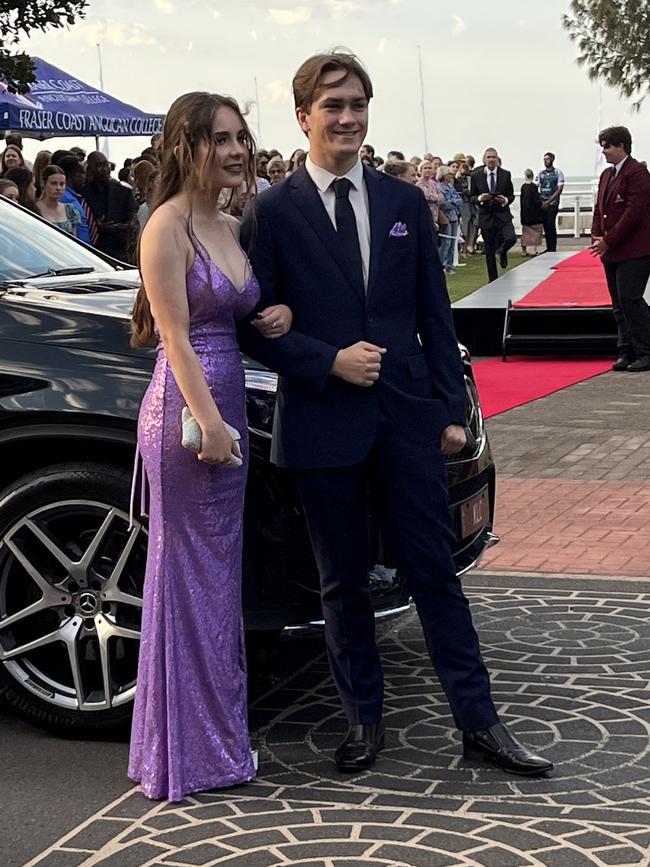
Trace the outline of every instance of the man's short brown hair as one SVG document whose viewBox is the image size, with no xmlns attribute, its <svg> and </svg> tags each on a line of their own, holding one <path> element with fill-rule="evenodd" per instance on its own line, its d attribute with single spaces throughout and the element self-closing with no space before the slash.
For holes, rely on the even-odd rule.
<svg viewBox="0 0 650 867">
<path fill-rule="evenodd" d="M 413 167 L 412 163 L 402 160 L 387 160 L 384 165 L 384 172 L 394 177 L 400 178 L 406 175 L 409 169 Z"/>
<path fill-rule="evenodd" d="M 598 138 L 598 143 L 602 146 L 607 146 L 622 147 L 628 155 L 632 153 L 632 139 L 631 134 L 628 128 L 621 126 L 613 126 L 600 131 Z"/>
<path fill-rule="evenodd" d="M 342 74 L 340 78 L 326 87 L 339 86 L 352 75 L 356 75 L 361 81 L 367 100 L 373 96 L 372 84 L 369 75 L 357 57 L 353 53 L 338 49 L 328 52 L 316 54 L 306 60 L 298 69 L 293 79 L 292 85 L 295 107 L 307 112 L 311 109 L 312 104 L 326 86 L 322 84 L 322 79 L 325 74 L 332 71 L 340 70 Z"/>
</svg>

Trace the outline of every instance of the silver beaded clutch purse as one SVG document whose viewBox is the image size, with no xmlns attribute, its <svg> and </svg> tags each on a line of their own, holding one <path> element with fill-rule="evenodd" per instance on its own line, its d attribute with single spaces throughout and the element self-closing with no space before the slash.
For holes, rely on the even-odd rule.
<svg viewBox="0 0 650 867">
<path fill-rule="evenodd" d="M 192 415 L 189 407 L 184 406 L 182 410 L 182 432 L 181 445 L 185 448 L 197 454 L 201 451 L 202 445 L 202 432 L 200 426 L 196 420 Z M 225 422 L 224 426 L 234 441 L 241 441 L 241 434 L 237 429 Z M 228 466 L 233 467 L 238 467 L 242 465 L 242 459 L 238 456 L 233 454 Z"/>
<path fill-rule="evenodd" d="M 182 436 L 181 443 L 183 447 L 198 454 L 201 450 L 202 440 L 202 432 L 198 423 L 191 413 L 188 406 L 182 408 Z"/>
</svg>

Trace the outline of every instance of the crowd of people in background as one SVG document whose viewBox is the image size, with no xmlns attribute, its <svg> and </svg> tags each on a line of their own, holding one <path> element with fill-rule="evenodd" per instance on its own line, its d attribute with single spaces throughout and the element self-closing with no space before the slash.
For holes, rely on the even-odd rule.
<svg viewBox="0 0 650 867">
<path fill-rule="evenodd" d="M 486 149 L 480 166 L 472 155 L 459 152 L 447 161 L 431 153 L 406 159 L 404 153 L 398 150 L 389 151 L 385 159 L 377 155 L 372 145 L 364 144 L 360 151 L 362 164 L 395 177 L 420 188 L 431 211 L 434 230 L 434 242 L 438 245 L 441 262 L 446 273 L 453 276 L 458 261 L 479 252 L 486 252 L 487 227 L 481 224 L 481 196 L 472 193 L 471 174 L 487 169 L 486 156 L 493 152 L 500 171 L 502 162 L 493 148 Z M 565 180 L 563 172 L 555 167 L 555 155 L 549 152 L 544 155 L 544 166 L 537 178 L 531 169 L 526 169 L 521 194 L 522 252 L 524 256 L 536 256 L 540 251 L 545 239 L 547 252 L 555 252 L 557 243 L 556 221 Z M 299 148 L 286 161 L 278 150 L 259 150 L 257 156 L 257 194 L 290 176 L 305 160 L 307 153 Z M 500 254 L 499 262 L 504 268 L 508 266 L 507 253 L 514 233 L 509 206 L 513 198 L 505 196 L 505 201 L 497 203 L 503 209 L 499 232 L 493 239 L 496 253 Z M 489 279 L 496 279 L 494 269 L 488 264 Z"/>
<path fill-rule="evenodd" d="M 115 165 L 99 150 L 88 154 L 76 145 L 67 150 L 40 150 L 32 164 L 24 158 L 22 138 L 18 133 L 7 133 L 4 150 L 0 155 L 0 195 L 18 202 L 50 222 L 103 252 L 122 261 L 134 263 L 137 258 L 138 238 L 147 220 L 159 175 L 158 158 L 159 134 L 155 135 L 139 156 L 126 160 L 114 179 Z M 488 148 L 479 167 L 472 155 L 459 152 L 446 160 L 431 153 L 408 160 L 400 150 L 389 151 L 384 160 L 369 143 L 360 149 L 360 159 L 364 165 L 393 176 L 420 189 L 431 212 L 433 228 L 433 241 L 438 247 L 442 265 L 447 275 L 454 275 L 457 264 L 464 258 L 486 251 L 486 223 L 480 219 L 485 196 L 472 191 L 471 175 L 487 169 L 486 155 L 493 151 L 501 172 L 501 161 L 494 149 Z M 563 173 L 554 167 L 555 154 L 544 154 L 544 166 L 536 178 L 532 169 L 526 169 L 521 194 L 522 253 L 526 256 L 538 255 L 545 239 L 546 250 L 555 251 L 557 242 L 556 220 L 565 179 Z M 255 194 L 260 195 L 273 185 L 283 181 L 302 166 L 308 156 L 304 149 L 296 149 L 286 160 L 278 149 L 259 149 L 256 155 L 257 181 Z M 247 202 L 242 197 L 230 195 L 225 207 L 236 216 L 240 217 Z M 512 241 L 496 238 L 494 254 L 500 253 L 500 265 L 507 267 L 507 252 Z M 495 198 L 512 223 L 507 195 Z M 488 262 L 489 279 L 495 279 L 496 267 Z"/>
<path fill-rule="evenodd" d="M 0 195 L 13 200 L 100 251 L 121 261 L 135 263 L 139 235 L 146 221 L 159 174 L 157 148 L 159 136 L 155 136 L 138 157 L 126 160 L 116 179 L 112 175 L 116 168 L 101 151 L 88 152 L 76 146 L 55 151 L 41 150 L 31 165 L 24 157 L 21 135 L 9 132 L 5 139 L 5 149 L 0 155 Z"/>
</svg>

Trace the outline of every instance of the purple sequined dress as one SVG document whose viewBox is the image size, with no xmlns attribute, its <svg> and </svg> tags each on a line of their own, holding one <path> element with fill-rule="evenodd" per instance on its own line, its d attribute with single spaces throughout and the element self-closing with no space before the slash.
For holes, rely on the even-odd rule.
<svg viewBox="0 0 650 867">
<path fill-rule="evenodd" d="M 184 402 L 163 349 L 159 347 L 153 378 L 144 397 L 139 416 L 138 441 L 149 483 L 150 497 L 149 544 L 145 583 L 141 645 L 128 774 L 149 798 L 179 800 L 187 793 L 246 782 L 255 776 L 248 734 L 245 655 L 241 595 L 242 519 L 248 452 L 244 372 L 236 338 L 236 321 L 252 311 L 259 298 L 259 287 L 253 275 L 240 292 L 210 260 L 205 250 L 200 247 L 186 280 L 190 317 L 190 338 L 223 418 L 241 432 L 244 465 L 237 469 L 206 465 L 181 446 L 181 413 Z"/>
</svg>

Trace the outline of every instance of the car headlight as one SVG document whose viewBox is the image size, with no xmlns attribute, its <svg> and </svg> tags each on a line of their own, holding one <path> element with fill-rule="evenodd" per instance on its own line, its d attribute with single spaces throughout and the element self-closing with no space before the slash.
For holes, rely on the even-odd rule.
<svg viewBox="0 0 650 867">
<path fill-rule="evenodd" d="M 277 393 L 277 388 L 278 378 L 276 374 L 270 371 L 262 370 L 245 370 L 245 382 L 247 391 L 260 391 L 274 394 Z"/>
<path fill-rule="evenodd" d="M 483 436 L 484 428 L 482 412 L 477 389 L 475 384 L 471 378 L 465 375 L 465 389 L 466 393 L 465 408 L 465 419 L 466 427 L 471 431 L 477 442 L 480 442 Z"/>
</svg>

